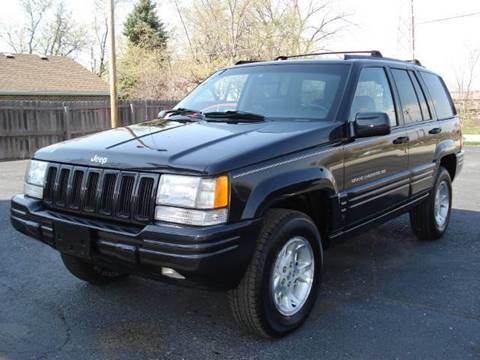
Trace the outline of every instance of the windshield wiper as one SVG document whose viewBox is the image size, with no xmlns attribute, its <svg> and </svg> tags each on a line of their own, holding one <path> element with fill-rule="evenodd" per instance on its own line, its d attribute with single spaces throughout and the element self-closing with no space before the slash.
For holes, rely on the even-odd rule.
<svg viewBox="0 0 480 360">
<path fill-rule="evenodd" d="M 202 114 L 205 116 L 205 120 L 209 121 L 208 118 L 215 119 L 229 120 L 234 122 L 243 121 L 264 121 L 265 117 L 262 115 L 254 113 L 242 111 L 227 111 L 223 112 L 209 112 Z M 212 120 L 217 121 L 219 120 Z"/>
<path fill-rule="evenodd" d="M 178 109 L 173 109 L 165 111 L 161 111 L 158 116 L 161 119 L 165 119 L 166 115 L 175 116 L 184 116 L 180 118 L 171 119 L 173 120 L 180 121 L 196 121 L 195 119 L 203 117 L 203 115 L 201 111 L 194 110 L 185 108 L 176 108 Z"/>
</svg>

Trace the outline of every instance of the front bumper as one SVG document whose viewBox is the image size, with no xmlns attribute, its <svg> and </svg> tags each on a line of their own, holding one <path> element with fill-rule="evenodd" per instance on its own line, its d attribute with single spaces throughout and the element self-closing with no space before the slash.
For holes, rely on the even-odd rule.
<svg viewBox="0 0 480 360">
<path fill-rule="evenodd" d="M 57 249 L 58 241 L 55 228 L 68 226 L 88 231 L 90 239 L 89 254 L 91 261 L 109 266 L 116 270 L 129 272 L 148 277 L 187 285 L 221 289 L 229 289 L 235 287 L 241 279 L 252 256 L 261 225 L 261 219 L 251 220 L 230 224 L 206 227 L 193 227 L 168 224 L 154 224 L 138 227 L 107 222 L 49 210 L 43 207 L 42 202 L 18 194 L 11 200 L 11 223 L 19 231 Z M 172 268 L 185 277 L 185 280 L 174 280 L 161 274 L 161 267 Z"/>
</svg>

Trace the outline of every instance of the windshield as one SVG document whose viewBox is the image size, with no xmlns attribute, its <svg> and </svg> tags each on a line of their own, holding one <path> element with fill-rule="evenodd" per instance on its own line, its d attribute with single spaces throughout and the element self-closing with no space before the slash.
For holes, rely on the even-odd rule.
<svg viewBox="0 0 480 360">
<path fill-rule="evenodd" d="M 217 72 L 200 85 L 178 104 L 176 108 L 190 109 L 204 113 L 213 112 L 239 111 L 257 114 L 269 119 L 292 119 L 323 120 L 329 118 L 336 100 L 343 87 L 348 70 L 348 65 L 340 64 L 279 64 L 277 65 L 266 65 L 231 68 Z"/>
</svg>

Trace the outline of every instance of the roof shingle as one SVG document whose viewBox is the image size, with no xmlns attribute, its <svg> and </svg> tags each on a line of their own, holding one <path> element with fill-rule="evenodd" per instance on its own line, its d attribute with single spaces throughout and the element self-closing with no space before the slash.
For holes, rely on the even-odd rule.
<svg viewBox="0 0 480 360">
<path fill-rule="evenodd" d="M 99 77 L 68 57 L 58 56 L 49 56 L 45 58 L 37 55 L 23 54 L 15 54 L 11 57 L 4 54 L 0 53 L 0 95 L 7 95 L 11 94 L 20 95 L 105 95 L 109 94 L 107 83 Z"/>
</svg>

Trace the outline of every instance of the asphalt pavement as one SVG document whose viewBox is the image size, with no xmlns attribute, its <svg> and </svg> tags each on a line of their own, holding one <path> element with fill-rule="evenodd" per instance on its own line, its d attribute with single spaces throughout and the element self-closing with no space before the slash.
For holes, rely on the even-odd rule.
<svg viewBox="0 0 480 360">
<path fill-rule="evenodd" d="M 177 287 L 139 278 L 132 278 L 104 287 L 91 286 L 76 279 L 65 270 L 58 254 L 50 248 L 15 231 L 9 223 L 9 198 L 21 190 L 26 162 L 3 162 L 0 167 L 0 359 L 280 359 L 480 359 L 480 147 L 467 148 L 464 171 L 454 182 L 454 205 L 450 226 L 444 238 L 436 242 L 418 242 L 411 232 L 406 215 L 327 250 L 323 285 L 316 305 L 310 317 L 302 328 L 286 338 L 274 341 L 265 340 L 240 332 L 231 316 L 225 294 Z"/>
</svg>

